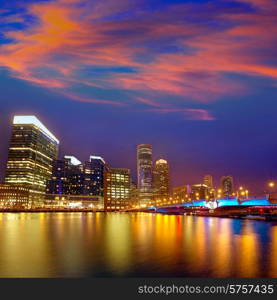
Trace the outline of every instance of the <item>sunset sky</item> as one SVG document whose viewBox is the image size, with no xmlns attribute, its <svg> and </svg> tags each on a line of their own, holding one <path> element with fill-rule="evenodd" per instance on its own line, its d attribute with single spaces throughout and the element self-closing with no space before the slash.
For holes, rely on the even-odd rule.
<svg viewBox="0 0 277 300">
<path fill-rule="evenodd" d="M 267 0 L 208 1 L 152 0 L 67 0 L 38 1 L 26 0 L 0 0 L 0 152 L 1 176 L 3 180 L 13 114 L 34 114 L 61 140 L 60 154 L 71 154 L 84 161 L 92 154 L 101 155 L 111 166 L 131 168 L 135 180 L 136 144 L 149 143 L 153 145 L 154 159 L 165 158 L 170 162 L 173 185 L 200 182 L 205 174 L 214 174 L 216 184 L 221 175 L 233 175 L 236 185 L 244 184 L 258 192 L 263 190 L 267 180 L 277 178 L 277 0 Z"/>
</svg>

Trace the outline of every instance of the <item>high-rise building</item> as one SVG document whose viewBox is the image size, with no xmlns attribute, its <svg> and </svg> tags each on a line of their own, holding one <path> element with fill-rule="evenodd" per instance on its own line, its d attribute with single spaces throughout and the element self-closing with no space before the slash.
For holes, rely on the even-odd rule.
<svg viewBox="0 0 277 300">
<path fill-rule="evenodd" d="M 55 160 L 53 164 L 52 177 L 47 184 L 46 193 L 49 194 L 66 195 L 70 194 L 75 195 L 79 195 L 83 194 L 83 167 L 81 163 L 78 159 L 73 156 L 66 155 L 63 159 L 59 160 Z"/>
<path fill-rule="evenodd" d="M 84 169 L 84 187 L 83 194 L 86 195 L 100 196 L 103 197 L 104 195 L 104 175 L 106 168 L 106 164 L 103 158 L 99 156 L 92 156 L 91 154 L 89 162 L 85 162 Z"/>
<path fill-rule="evenodd" d="M 228 197 L 232 196 L 233 190 L 234 189 L 233 182 L 233 177 L 231 176 L 222 176 L 221 179 L 221 184 L 222 192 L 224 197 Z"/>
<path fill-rule="evenodd" d="M 137 175 L 139 195 L 140 201 L 140 205 L 142 206 L 146 206 L 148 202 L 152 199 L 153 195 L 153 177 L 152 170 L 153 166 L 152 153 L 152 146 L 148 144 L 141 144 L 137 146 Z"/>
<path fill-rule="evenodd" d="M 45 194 L 47 180 L 51 178 L 53 161 L 57 158 L 59 141 L 35 116 L 15 116 L 13 120 L 12 134 L 10 142 L 6 172 L 5 183 L 12 185 L 18 185 L 29 189 L 30 193 L 30 202 L 34 206 L 39 205 Z"/>
<path fill-rule="evenodd" d="M 209 188 L 213 188 L 213 180 L 212 175 L 205 175 L 204 178 L 203 183 L 209 187 Z"/>
<path fill-rule="evenodd" d="M 130 178 L 130 170 L 121 168 L 111 168 L 105 172 L 105 190 L 104 203 L 106 211 L 118 211 L 126 209 L 130 207 L 130 189 L 131 185 Z"/>
<path fill-rule="evenodd" d="M 61 160 L 57 160 L 54 162 L 52 179 L 48 181 L 46 198 L 45 200 L 47 207 L 70 208 L 86 208 L 95 210 L 104 209 L 104 198 L 103 194 L 104 188 L 104 172 L 103 166 L 106 167 L 103 158 L 99 157 L 91 156 L 89 161 L 83 165 L 76 157 L 67 155 Z"/>
<path fill-rule="evenodd" d="M 170 190 L 169 183 L 170 182 L 169 175 L 169 166 L 167 161 L 163 159 L 160 159 L 155 162 L 155 164 L 153 172 L 153 191 L 155 195 L 155 197 L 159 198 L 168 197 L 169 195 Z"/>
</svg>

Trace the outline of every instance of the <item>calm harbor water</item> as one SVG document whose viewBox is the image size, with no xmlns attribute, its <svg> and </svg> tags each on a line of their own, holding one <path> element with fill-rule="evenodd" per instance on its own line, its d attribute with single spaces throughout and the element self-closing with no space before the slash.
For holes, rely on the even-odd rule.
<svg viewBox="0 0 277 300">
<path fill-rule="evenodd" d="M 189 216 L 182 216 L 139 213 L 0 213 L 0 277 L 91 277 L 148 276 L 169 277 L 173 276 L 194 277 L 277 277 L 277 223 L 261 221 Z"/>
</svg>

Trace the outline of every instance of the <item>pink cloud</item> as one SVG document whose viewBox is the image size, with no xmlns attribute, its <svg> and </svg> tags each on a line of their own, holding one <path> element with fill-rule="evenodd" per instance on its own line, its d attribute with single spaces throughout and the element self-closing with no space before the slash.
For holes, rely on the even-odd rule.
<svg viewBox="0 0 277 300">
<path fill-rule="evenodd" d="M 77 95 L 71 92 L 61 92 L 60 94 L 69 99 L 80 102 L 90 103 L 103 104 L 117 106 L 124 106 L 125 104 L 120 102 L 112 101 L 114 100 L 100 99 L 96 99 L 94 98 Z"/>
<path fill-rule="evenodd" d="M 158 107 L 162 106 L 161 104 L 153 101 L 148 98 L 140 97 L 134 97 L 135 100 L 141 103 L 151 106 Z"/>
<path fill-rule="evenodd" d="M 185 108 L 159 108 L 157 109 L 151 109 L 151 111 L 158 113 L 166 114 L 171 113 L 179 113 L 183 114 L 186 119 L 191 120 L 195 120 L 210 121 L 215 120 L 215 119 L 208 110 L 203 109 Z"/>
<path fill-rule="evenodd" d="M 114 0 L 98 1 L 66 0 L 57 0 L 26 5 L 26 13 L 33 16 L 36 20 L 21 30 L 11 29 L 5 32 L 5 37 L 13 41 L 0 46 L 0 66 L 7 68 L 12 76 L 46 88 L 62 93 L 72 100 L 78 101 L 112 105 L 120 105 L 121 101 L 104 100 L 94 97 L 95 89 L 118 89 L 132 100 L 134 104 L 139 103 L 166 111 L 163 105 L 171 107 L 171 103 L 160 103 L 159 96 L 164 95 L 177 97 L 185 103 L 189 99 L 199 103 L 217 100 L 227 95 L 235 96 L 248 92 L 249 88 L 238 81 L 230 78 L 225 74 L 238 74 L 248 76 L 260 76 L 276 81 L 277 75 L 277 68 L 267 62 L 274 59 L 277 33 L 277 8 L 275 0 L 238 0 L 254 8 L 253 11 L 219 9 L 212 2 L 207 5 L 191 4 L 171 5 L 154 13 L 146 9 L 142 1 Z M 171 108 L 167 112 L 183 112 L 188 118 L 197 116 L 202 120 L 213 119 L 205 109 L 188 109 L 182 110 Z M 91 98 L 72 91 L 77 84 L 90 88 Z M 132 68 L 132 72 L 113 72 L 112 68 Z M 175 47 L 175 51 L 161 51 L 168 46 Z M 87 76 L 86 69 L 96 73 Z M 104 73 L 99 72 L 98 68 L 107 68 Z M 221 24 L 217 27 L 209 26 L 210 23 Z M 127 10 L 132 11 L 132 16 L 128 17 Z M 25 20 L 20 16 L 16 15 L 17 20 Z M 120 18 L 113 17 L 119 13 Z M 142 95 L 136 97 L 138 91 Z"/>
</svg>

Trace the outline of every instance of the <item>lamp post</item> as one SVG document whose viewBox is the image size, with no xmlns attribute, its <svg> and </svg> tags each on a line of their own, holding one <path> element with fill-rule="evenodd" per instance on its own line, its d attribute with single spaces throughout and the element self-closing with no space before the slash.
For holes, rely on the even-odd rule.
<svg viewBox="0 0 277 300">
<path fill-rule="evenodd" d="M 271 181 L 269 182 L 268 183 L 269 190 L 268 193 L 268 197 L 270 200 L 270 192 L 271 194 L 275 186 L 275 182 Z"/>
</svg>

